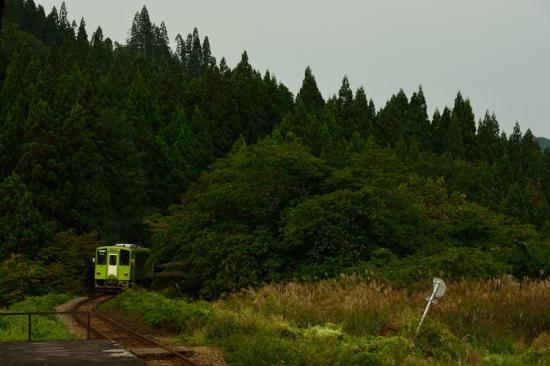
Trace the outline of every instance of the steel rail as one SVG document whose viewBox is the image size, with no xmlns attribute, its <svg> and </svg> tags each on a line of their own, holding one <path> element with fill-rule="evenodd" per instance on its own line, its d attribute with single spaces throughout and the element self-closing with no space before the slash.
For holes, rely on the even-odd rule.
<svg viewBox="0 0 550 366">
<path fill-rule="evenodd" d="M 91 325 L 91 320 L 89 324 L 80 317 L 78 315 L 80 307 L 89 302 L 91 302 L 98 298 L 99 298 L 105 295 L 94 295 L 76 304 L 73 308 L 73 314 L 71 314 L 76 321 L 87 330 L 88 334 L 93 333 L 100 339 L 109 339 L 107 335 L 98 330 Z M 90 315 L 92 314 L 92 311 L 89 311 Z"/>
<path fill-rule="evenodd" d="M 82 306 L 88 303 L 92 303 L 93 307 L 90 311 L 95 317 L 109 324 L 115 328 L 117 328 L 132 336 L 131 339 L 135 339 L 156 348 L 160 348 L 166 351 L 185 366 L 199 366 L 198 364 L 184 355 L 145 336 L 135 331 L 107 316 L 97 310 L 98 306 L 113 299 L 117 295 L 97 295 L 89 298 L 76 304 L 74 308 L 75 312 Z M 90 325 L 90 331 L 97 335 L 100 338 L 114 341 L 118 338 L 113 338 Z M 75 314 L 73 316 L 77 322 L 86 328 L 87 326 L 86 322 Z M 102 297 L 106 298 L 94 304 L 93 302 Z M 133 353 L 131 348 L 126 348 L 131 352 Z M 139 355 L 135 355 L 141 358 Z"/>
</svg>

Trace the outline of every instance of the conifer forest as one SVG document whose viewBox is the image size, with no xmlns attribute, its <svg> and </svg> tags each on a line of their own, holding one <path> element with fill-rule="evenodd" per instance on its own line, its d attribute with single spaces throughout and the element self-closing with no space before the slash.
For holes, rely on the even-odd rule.
<svg viewBox="0 0 550 366">
<path fill-rule="evenodd" d="M 47 10 L 30 0 L 6 0 L 0 40 L 0 306 L 6 306 L 27 296 L 59 292 L 78 292 L 84 285 L 86 269 L 97 246 L 107 243 L 141 243 L 152 248 L 154 263 L 162 270 L 156 282 L 161 288 L 169 282 L 192 298 L 211 300 L 238 290 L 276 282 L 325 280 L 343 275 L 370 276 L 404 289 L 436 273 L 450 280 L 475 280 L 509 275 L 518 278 L 544 279 L 550 271 L 550 148 L 546 139 L 537 139 L 529 129 L 517 124 L 511 133 L 504 133 L 494 112 L 475 116 L 465 91 L 430 115 L 421 85 L 411 96 L 399 89 L 382 105 L 374 105 L 367 88 L 351 89 L 347 77 L 328 100 L 321 96 L 313 70 L 306 68 L 299 92 L 295 95 L 272 74 L 257 72 L 245 52 L 234 67 L 213 56 L 214 45 L 196 29 L 176 37 L 172 49 L 165 23 L 156 24 L 144 6 L 133 18 L 125 44 L 114 42 L 99 28 L 88 35 L 83 18 L 78 24 L 69 17 L 65 6 Z"/>
</svg>

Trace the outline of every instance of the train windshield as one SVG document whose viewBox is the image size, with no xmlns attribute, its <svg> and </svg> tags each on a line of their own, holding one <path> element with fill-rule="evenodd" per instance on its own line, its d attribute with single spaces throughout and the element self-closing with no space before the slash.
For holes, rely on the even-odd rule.
<svg viewBox="0 0 550 366">
<path fill-rule="evenodd" d="M 126 250 L 121 250 L 120 253 L 120 262 L 119 262 L 121 266 L 128 266 L 130 263 L 130 251 Z"/>
<path fill-rule="evenodd" d="M 104 265 L 106 264 L 106 260 L 107 252 L 105 249 L 99 249 L 97 252 L 97 264 L 100 265 Z"/>
</svg>

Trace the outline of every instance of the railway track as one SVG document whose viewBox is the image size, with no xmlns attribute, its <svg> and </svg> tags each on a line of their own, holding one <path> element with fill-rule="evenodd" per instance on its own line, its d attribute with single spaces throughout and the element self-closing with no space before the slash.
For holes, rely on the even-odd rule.
<svg viewBox="0 0 550 366">
<path fill-rule="evenodd" d="M 192 366 L 197 366 L 199 365 L 183 354 L 161 344 L 156 341 L 137 332 L 101 313 L 97 309 L 98 306 L 114 298 L 117 295 L 101 294 L 86 299 L 76 304 L 73 309 L 74 313 L 81 312 L 90 312 L 90 326 L 89 333 L 91 338 L 113 340 L 130 352 L 146 361 L 150 364 Z M 86 329 L 88 325 L 88 319 L 77 314 L 73 314 L 73 318 Z M 152 350 L 149 352 L 143 351 L 145 350 Z"/>
</svg>

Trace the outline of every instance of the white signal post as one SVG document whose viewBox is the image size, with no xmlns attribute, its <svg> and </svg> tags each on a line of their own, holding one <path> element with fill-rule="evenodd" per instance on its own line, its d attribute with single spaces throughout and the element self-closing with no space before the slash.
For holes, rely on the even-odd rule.
<svg viewBox="0 0 550 366">
<path fill-rule="evenodd" d="M 415 339 L 418 334 L 432 304 L 437 304 L 439 299 L 445 294 L 446 290 L 446 284 L 442 279 L 438 278 L 433 278 L 433 290 L 430 297 L 425 298 L 428 302 L 422 317 L 418 326 L 415 333 L 413 340 Z"/>
</svg>

